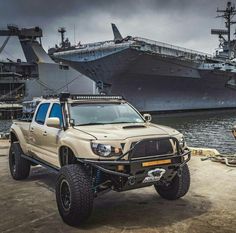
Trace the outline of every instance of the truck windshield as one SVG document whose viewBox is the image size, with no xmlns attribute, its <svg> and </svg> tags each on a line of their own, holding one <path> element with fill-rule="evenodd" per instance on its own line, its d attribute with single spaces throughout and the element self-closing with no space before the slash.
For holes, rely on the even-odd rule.
<svg viewBox="0 0 236 233">
<path fill-rule="evenodd" d="M 87 125 L 111 124 L 128 123 L 141 123 L 145 121 L 142 118 L 129 104 L 125 103 L 111 103 L 105 104 L 101 103 L 83 104 L 79 104 L 75 103 L 77 104 L 71 104 L 70 107 L 70 117 L 74 120 L 74 124 L 78 126 Z"/>
</svg>

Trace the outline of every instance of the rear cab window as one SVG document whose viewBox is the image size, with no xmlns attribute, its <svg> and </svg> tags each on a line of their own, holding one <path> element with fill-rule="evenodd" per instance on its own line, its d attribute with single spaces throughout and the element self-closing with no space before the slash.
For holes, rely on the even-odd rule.
<svg viewBox="0 0 236 233">
<path fill-rule="evenodd" d="M 40 105 L 37 112 L 35 119 L 35 122 L 41 125 L 44 125 L 46 117 L 50 104 L 51 103 L 44 103 Z"/>
</svg>

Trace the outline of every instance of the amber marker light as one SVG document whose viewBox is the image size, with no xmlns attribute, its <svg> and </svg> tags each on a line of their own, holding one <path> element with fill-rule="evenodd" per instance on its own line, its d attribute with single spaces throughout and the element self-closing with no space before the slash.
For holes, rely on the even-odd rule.
<svg viewBox="0 0 236 233">
<path fill-rule="evenodd" d="M 114 150 L 114 151 L 116 154 L 120 154 L 121 150 L 120 148 L 116 147 Z"/>
<path fill-rule="evenodd" d="M 171 162 L 171 160 L 169 159 L 165 159 L 167 160 L 160 160 L 156 161 L 144 162 L 142 164 L 143 167 L 153 166 L 158 165 L 170 164 Z"/>
</svg>

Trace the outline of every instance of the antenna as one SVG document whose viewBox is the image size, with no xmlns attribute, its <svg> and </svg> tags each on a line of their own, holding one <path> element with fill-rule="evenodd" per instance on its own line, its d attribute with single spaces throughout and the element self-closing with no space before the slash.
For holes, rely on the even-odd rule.
<svg viewBox="0 0 236 233">
<path fill-rule="evenodd" d="M 228 35 L 228 30 L 222 29 L 211 29 L 211 34 L 214 35 Z"/>
<path fill-rule="evenodd" d="M 235 15 L 236 13 L 235 6 L 229 1 L 227 4 L 226 9 L 222 10 L 221 10 L 217 8 L 217 13 L 222 13 L 217 16 L 217 17 L 224 18 L 225 20 L 225 24 L 226 30 L 218 29 L 213 29 L 211 30 L 211 34 L 215 34 L 219 35 L 219 38 L 222 39 L 222 38 L 225 40 L 223 36 L 221 35 L 227 35 L 228 49 L 228 55 L 230 60 L 231 54 L 231 48 L 230 44 L 231 40 L 231 25 L 236 23 L 236 21 L 232 21 L 232 19 Z"/>
<path fill-rule="evenodd" d="M 61 46 L 64 47 L 65 43 L 64 35 L 66 31 L 65 27 L 60 27 L 58 30 L 58 31 L 61 35 Z"/>
<path fill-rule="evenodd" d="M 75 37 L 76 31 L 76 27 L 74 23 L 74 46 L 76 43 L 76 37 L 75 39 L 76 35 Z"/>
</svg>

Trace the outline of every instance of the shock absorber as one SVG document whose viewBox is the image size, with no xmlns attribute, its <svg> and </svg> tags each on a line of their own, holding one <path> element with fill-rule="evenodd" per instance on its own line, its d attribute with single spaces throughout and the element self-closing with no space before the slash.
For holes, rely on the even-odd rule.
<svg viewBox="0 0 236 233">
<path fill-rule="evenodd" d="M 95 179 L 95 186 L 98 186 L 102 181 L 102 174 L 101 170 L 97 169 L 96 168 Z"/>
</svg>

